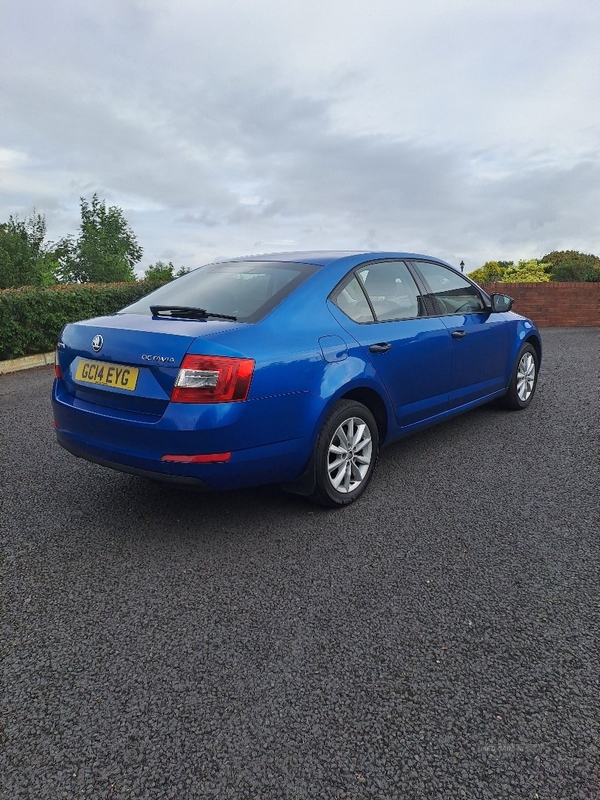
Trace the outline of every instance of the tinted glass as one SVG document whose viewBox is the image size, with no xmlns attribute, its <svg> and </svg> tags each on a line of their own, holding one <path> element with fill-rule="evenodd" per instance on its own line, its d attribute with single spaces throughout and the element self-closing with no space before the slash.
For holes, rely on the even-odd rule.
<svg viewBox="0 0 600 800">
<path fill-rule="evenodd" d="M 431 289 L 431 293 L 435 298 L 442 314 L 471 313 L 483 311 L 485 307 L 479 291 L 471 284 L 461 276 L 452 270 L 435 263 L 427 262 L 415 262 Z"/>
<path fill-rule="evenodd" d="M 422 303 L 419 291 L 405 263 L 397 261 L 386 261 L 373 263 L 360 268 L 357 272 L 374 309 L 378 321 L 385 321 L 412 318 L 422 315 Z"/>
<path fill-rule="evenodd" d="M 195 270 L 160 288 L 138 301 L 124 308 L 120 313 L 150 314 L 150 305 L 177 306 L 190 306 L 204 309 L 208 312 L 233 316 L 242 322 L 254 322 L 261 318 L 278 304 L 318 268 L 312 265 L 282 262 L 238 262 L 209 265 Z"/>
</svg>

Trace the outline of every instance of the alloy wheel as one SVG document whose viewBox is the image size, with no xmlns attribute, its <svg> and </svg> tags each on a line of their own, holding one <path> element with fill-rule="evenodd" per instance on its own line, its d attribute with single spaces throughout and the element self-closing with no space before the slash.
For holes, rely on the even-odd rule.
<svg viewBox="0 0 600 800">
<path fill-rule="evenodd" d="M 516 385 L 518 397 L 522 402 L 526 402 L 532 394 L 534 388 L 536 367 L 533 355 L 529 352 L 525 352 L 520 359 L 517 371 L 516 380 Z"/>
<path fill-rule="evenodd" d="M 332 486 L 338 493 L 351 493 L 359 487 L 367 475 L 373 456 L 373 445 L 369 428 L 365 421 L 357 417 L 350 417 L 342 422 L 336 430 L 329 444 L 327 462 L 327 473 Z"/>
</svg>

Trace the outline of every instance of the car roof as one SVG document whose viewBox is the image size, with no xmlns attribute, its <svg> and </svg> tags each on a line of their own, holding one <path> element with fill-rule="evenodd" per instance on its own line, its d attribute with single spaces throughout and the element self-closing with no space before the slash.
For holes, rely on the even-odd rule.
<svg viewBox="0 0 600 800">
<path fill-rule="evenodd" d="M 431 256 L 415 253 L 395 251 L 364 251 L 360 250 L 338 251 L 322 251 L 299 251 L 270 253 L 226 259 L 226 263 L 246 261 L 255 261 L 262 262 L 269 261 L 305 263 L 323 267 L 343 259 L 353 261 L 357 264 L 366 260 L 388 259 L 392 258 L 403 259 L 422 259 L 433 260 L 456 269 L 442 260 Z"/>
</svg>

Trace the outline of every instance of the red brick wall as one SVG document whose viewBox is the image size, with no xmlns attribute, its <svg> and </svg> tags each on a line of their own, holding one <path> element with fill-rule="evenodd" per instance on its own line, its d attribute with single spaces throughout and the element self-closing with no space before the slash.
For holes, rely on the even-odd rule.
<svg viewBox="0 0 600 800">
<path fill-rule="evenodd" d="M 503 293 L 514 298 L 513 311 L 531 318 L 541 327 L 577 327 L 600 326 L 600 282 L 586 282 L 570 283 L 551 282 L 547 283 L 486 283 L 481 286 L 490 294 L 494 292 Z"/>
</svg>

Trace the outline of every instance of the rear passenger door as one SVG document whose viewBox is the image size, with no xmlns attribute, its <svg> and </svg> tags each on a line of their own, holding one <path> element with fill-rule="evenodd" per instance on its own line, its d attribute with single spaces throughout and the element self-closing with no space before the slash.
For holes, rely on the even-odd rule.
<svg viewBox="0 0 600 800">
<path fill-rule="evenodd" d="M 502 314 L 494 313 L 479 289 L 451 268 L 432 262 L 414 260 L 413 265 L 422 279 L 429 299 L 435 304 L 441 321 L 450 333 L 452 348 L 452 364 L 449 391 L 449 408 L 455 408 L 482 398 L 504 387 L 509 347 L 508 327 Z"/>
<path fill-rule="evenodd" d="M 451 360 L 451 339 L 445 324 L 435 316 L 422 295 L 406 263 L 395 260 L 383 260 L 359 265 L 333 292 L 330 299 L 336 307 L 336 320 L 360 343 L 386 388 L 394 409 L 398 424 L 405 427 L 436 416 L 447 409 Z"/>
</svg>

